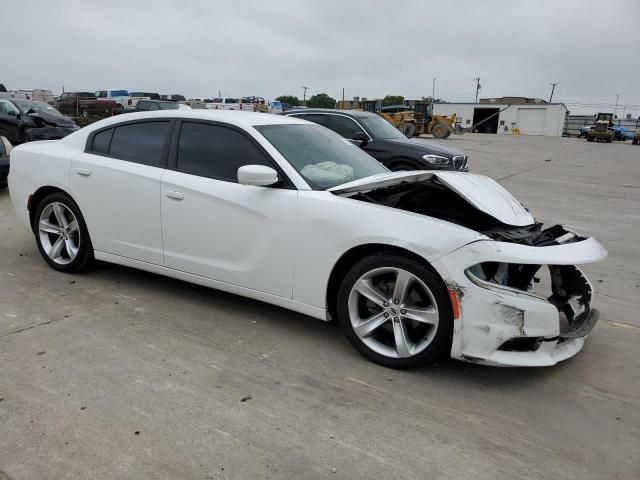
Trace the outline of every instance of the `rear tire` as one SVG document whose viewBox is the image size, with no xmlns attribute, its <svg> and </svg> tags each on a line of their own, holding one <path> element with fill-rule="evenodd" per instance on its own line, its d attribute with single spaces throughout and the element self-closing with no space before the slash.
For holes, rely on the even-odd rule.
<svg viewBox="0 0 640 480">
<path fill-rule="evenodd" d="M 360 353 L 373 362 L 390 368 L 401 369 L 414 368 L 432 363 L 450 353 L 453 331 L 452 307 L 445 285 L 434 271 L 417 261 L 407 257 L 388 252 L 369 256 L 356 263 L 345 276 L 340 286 L 337 297 L 337 317 L 344 332 L 350 342 Z"/>
<path fill-rule="evenodd" d="M 33 229 L 39 251 L 45 260 L 51 267 L 60 272 L 71 273 L 79 272 L 87 268 L 94 260 L 92 243 L 83 217 L 77 205 L 66 193 L 56 192 L 45 197 L 38 205 L 35 211 L 33 222 Z"/>
</svg>

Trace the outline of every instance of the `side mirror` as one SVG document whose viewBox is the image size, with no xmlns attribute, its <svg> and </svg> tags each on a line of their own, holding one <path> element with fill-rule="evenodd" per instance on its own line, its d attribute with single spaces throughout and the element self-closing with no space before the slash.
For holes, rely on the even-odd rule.
<svg viewBox="0 0 640 480">
<path fill-rule="evenodd" d="M 239 183 L 243 185 L 264 186 L 273 185 L 279 181 L 278 174 L 273 168 L 261 165 L 246 165 L 239 168 L 237 174 Z"/>
<path fill-rule="evenodd" d="M 361 131 L 360 132 L 356 132 L 353 136 L 351 140 L 356 144 L 359 145 L 363 145 L 369 142 L 369 138 L 367 134 Z"/>
</svg>

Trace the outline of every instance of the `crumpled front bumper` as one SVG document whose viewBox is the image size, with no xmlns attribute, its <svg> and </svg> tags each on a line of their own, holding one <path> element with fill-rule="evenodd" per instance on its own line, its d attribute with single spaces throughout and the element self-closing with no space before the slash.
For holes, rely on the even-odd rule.
<svg viewBox="0 0 640 480">
<path fill-rule="evenodd" d="M 533 246 L 488 240 L 474 242 L 446 255 L 432 264 L 457 296 L 460 314 L 454 322 L 454 332 L 451 353 L 452 358 L 478 363 L 501 366 L 549 366 L 574 355 L 582 349 L 585 339 L 597 321 L 598 311 L 592 308 L 593 287 L 576 265 L 596 262 L 606 257 L 606 251 L 593 237 L 579 241 L 553 246 Z M 487 262 L 548 266 L 553 293 L 546 298 L 532 292 L 500 285 L 479 279 L 470 272 L 471 267 Z"/>
</svg>

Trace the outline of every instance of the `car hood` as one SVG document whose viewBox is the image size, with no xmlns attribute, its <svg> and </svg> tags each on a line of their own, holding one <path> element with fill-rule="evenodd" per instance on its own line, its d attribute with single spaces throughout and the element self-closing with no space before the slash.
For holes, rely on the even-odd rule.
<svg viewBox="0 0 640 480">
<path fill-rule="evenodd" d="M 506 225 L 523 226 L 531 225 L 536 222 L 533 217 L 521 203 L 500 185 L 489 177 L 465 172 L 441 171 L 410 171 L 402 172 L 385 173 L 364 178 L 328 189 L 333 194 L 344 194 L 376 190 L 404 183 L 437 182 L 458 194 L 477 209 L 493 217 Z"/>
<path fill-rule="evenodd" d="M 75 127 L 76 125 L 73 120 L 68 117 L 49 113 L 45 111 L 39 111 L 27 115 L 38 123 L 38 120 L 43 123 L 50 126 L 63 127 Z"/>
<path fill-rule="evenodd" d="M 449 157 L 464 155 L 463 151 L 435 142 L 419 139 L 411 139 L 408 138 L 404 139 L 386 139 L 384 141 L 420 152 L 424 154 L 434 154 Z"/>
</svg>

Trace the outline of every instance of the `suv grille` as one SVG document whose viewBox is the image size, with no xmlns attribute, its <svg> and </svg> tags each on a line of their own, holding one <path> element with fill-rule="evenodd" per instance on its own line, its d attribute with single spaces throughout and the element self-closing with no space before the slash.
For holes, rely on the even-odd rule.
<svg viewBox="0 0 640 480">
<path fill-rule="evenodd" d="M 454 169 L 459 170 L 463 170 L 467 168 L 468 160 L 468 156 L 466 155 L 461 155 L 459 156 L 454 156 L 453 159 L 453 165 Z"/>
</svg>

